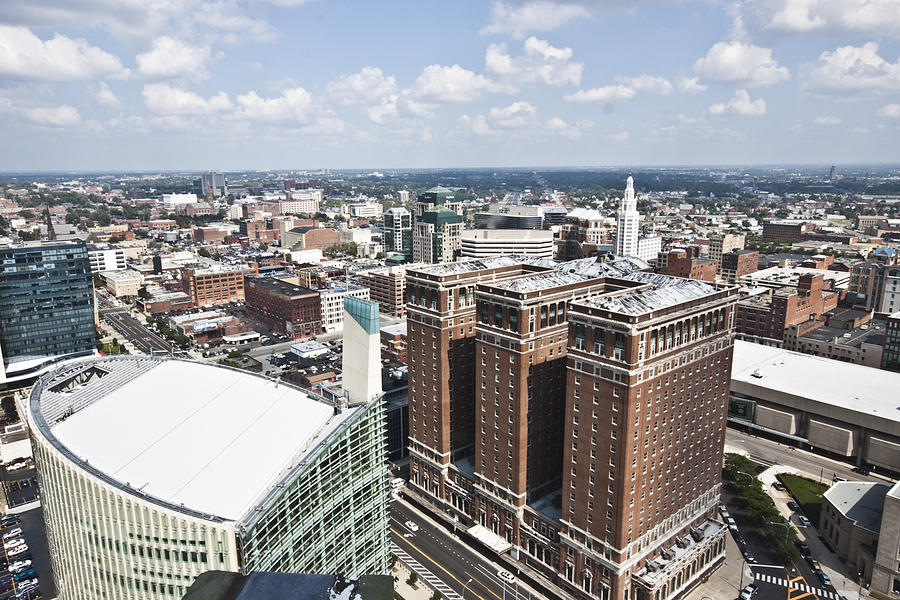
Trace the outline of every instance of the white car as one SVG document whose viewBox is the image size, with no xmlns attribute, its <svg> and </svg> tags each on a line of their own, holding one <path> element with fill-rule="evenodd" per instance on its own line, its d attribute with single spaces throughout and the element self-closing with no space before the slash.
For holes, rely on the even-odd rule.
<svg viewBox="0 0 900 600">
<path fill-rule="evenodd" d="M 40 581 L 36 578 L 32 579 L 27 579 L 17 583 L 19 589 L 22 590 L 26 589 L 30 587 L 36 587 Z"/>
<path fill-rule="evenodd" d="M 756 594 L 758 590 L 758 586 L 754 584 L 750 584 L 745 587 L 742 591 L 740 595 L 740 600 L 749 600 Z"/>
<path fill-rule="evenodd" d="M 4 540 L 18 536 L 22 534 L 22 529 L 18 527 L 10 530 L 4 533 L 2 537 Z"/>
<path fill-rule="evenodd" d="M 21 545 L 25 544 L 24 539 L 20 538 L 16 538 L 14 539 L 8 540 L 4 542 L 4 548 L 8 550 Z"/>
<path fill-rule="evenodd" d="M 419 528 L 417 524 L 410 520 L 409 520 L 405 522 L 405 524 L 408 529 L 413 532 L 418 532 Z"/>
<path fill-rule="evenodd" d="M 496 575 L 502 580 L 506 582 L 511 584 L 515 582 L 515 577 L 511 572 L 503 570 L 499 570 Z"/>
<path fill-rule="evenodd" d="M 804 515 L 800 515 L 799 517 L 798 515 L 798 520 L 803 527 L 809 527 L 811 524 L 810 520 L 805 516 Z"/>
<path fill-rule="evenodd" d="M 13 557 L 28 551 L 28 547 L 27 544 L 22 544 L 12 549 L 7 551 L 7 557 Z"/>
<path fill-rule="evenodd" d="M 6 468 L 7 472 L 10 472 L 19 470 L 27 468 L 28 466 L 26 462 L 22 462 L 18 463 L 15 463 L 11 465 Z"/>
<path fill-rule="evenodd" d="M 8 570 L 14 573 L 18 572 L 26 568 L 31 566 L 32 562 L 31 560 L 26 560 L 22 561 L 17 561 L 9 565 Z"/>
</svg>

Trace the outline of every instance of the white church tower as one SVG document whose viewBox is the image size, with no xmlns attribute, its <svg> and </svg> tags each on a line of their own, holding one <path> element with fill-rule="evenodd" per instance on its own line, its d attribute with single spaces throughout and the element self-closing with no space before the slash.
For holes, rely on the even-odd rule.
<svg viewBox="0 0 900 600">
<path fill-rule="evenodd" d="M 622 256 L 638 257 L 638 240 L 640 217 L 637 207 L 633 185 L 633 179 L 630 175 L 627 179 L 624 197 L 621 202 L 617 214 L 616 254 Z"/>
</svg>

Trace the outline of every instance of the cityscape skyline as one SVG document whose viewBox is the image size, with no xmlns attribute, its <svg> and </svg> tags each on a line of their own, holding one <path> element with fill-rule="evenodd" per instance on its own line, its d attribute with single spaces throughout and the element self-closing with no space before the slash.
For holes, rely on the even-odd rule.
<svg viewBox="0 0 900 600">
<path fill-rule="evenodd" d="M 259 2 L 181 0 L 160 5 L 116 3 L 99 16 L 94 2 L 14 1 L 0 8 L 0 122 L 19 142 L 1 155 L 7 170 L 192 169 L 284 168 L 296 163 L 345 169 L 365 165 L 396 167 L 657 164 L 890 163 L 900 115 L 900 67 L 897 35 L 900 10 L 889 0 L 746 0 L 736 3 L 641 3 L 626 9 L 614 2 L 554 1 L 467 3 L 444 6 L 285 1 Z"/>
</svg>

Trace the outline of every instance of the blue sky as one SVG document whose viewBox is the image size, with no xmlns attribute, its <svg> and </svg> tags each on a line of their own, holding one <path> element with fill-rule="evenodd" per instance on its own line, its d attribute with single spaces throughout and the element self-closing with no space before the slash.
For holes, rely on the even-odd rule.
<svg viewBox="0 0 900 600">
<path fill-rule="evenodd" d="M 0 123 L 6 142 L 0 151 L 3 170 L 52 170 L 318 168 L 823 163 L 898 162 L 900 148 L 900 0 L 499 0 L 446 2 L 305 0 L 3 0 L 0 4 Z"/>
</svg>

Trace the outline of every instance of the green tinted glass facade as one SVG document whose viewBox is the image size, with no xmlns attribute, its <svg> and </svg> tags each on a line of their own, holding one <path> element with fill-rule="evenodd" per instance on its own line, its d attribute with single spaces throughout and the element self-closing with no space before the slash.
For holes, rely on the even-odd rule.
<svg viewBox="0 0 900 600">
<path fill-rule="evenodd" d="M 344 302 L 344 308 L 353 319 L 369 334 L 376 334 L 380 331 L 379 308 L 378 303 L 354 297 L 345 297 Z"/>
</svg>

